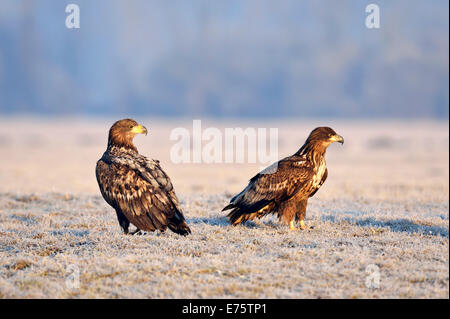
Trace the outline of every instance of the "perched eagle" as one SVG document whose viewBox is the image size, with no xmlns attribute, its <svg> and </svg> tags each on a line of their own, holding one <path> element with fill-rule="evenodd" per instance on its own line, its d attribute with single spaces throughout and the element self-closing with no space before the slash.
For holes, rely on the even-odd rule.
<svg viewBox="0 0 450 319">
<path fill-rule="evenodd" d="M 109 132 L 107 149 L 96 165 L 96 176 L 101 193 L 106 202 L 115 209 L 119 223 L 123 230 L 127 235 L 130 222 L 138 228 L 133 233 L 140 231 L 153 231 L 157 230 L 164 231 L 168 228 L 174 232 L 183 235 L 187 235 L 191 233 L 190 229 L 186 223 L 180 205 L 169 178 L 160 166 L 159 161 L 150 159 L 139 154 L 133 142 L 135 135 L 140 133 L 147 134 L 147 128 L 128 118 L 114 123 Z"/>
<path fill-rule="evenodd" d="M 288 224 L 291 230 L 296 229 L 294 225 L 294 218 L 300 221 L 300 229 L 306 229 L 304 222 L 308 198 L 313 196 L 324 183 L 328 174 L 326 166 L 325 153 L 328 146 L 334 142 L 344 143 L 344 139 L 329 127 L 318 127 L 312 131 L 303 146 L 293 155 L 285 158 L 270 166 L 259 173 L 250 180 L 248 185 L 243 191 L 232 198 L 229 205 L 222 210 L 233 209 L 228 215 L 230 222 L 234 225 L 256 218 L 260 218 L 270 213 L 277 212 L 280 220 Z"/>
</svg>

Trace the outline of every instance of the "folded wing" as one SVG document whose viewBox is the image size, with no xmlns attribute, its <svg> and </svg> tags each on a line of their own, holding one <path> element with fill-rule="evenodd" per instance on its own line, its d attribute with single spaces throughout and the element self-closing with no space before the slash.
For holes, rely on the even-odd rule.
<svg viewBox="0 0 450 319">
<path fill-rule="evenodd" d="M 180 234 L 185 235 L 189 234 L 190 230 L 186 223 L 180 207 L 179 201 L 174 192 L 172 183 L 167 175 L 161 168 L 159 162 L 141 158 L 132 160 L 118 157 L 119 158 L 104 159 L 100 160 L 97 165 L 96 173 L 101 192 L 106 201 L 117 210 L 121 211 L 129 221 L 137 227 L 142 230 L 152 231 L 156 229 L 163 231 L 168 227 L 173 231 Z"/>
<path fill-rule="evenodd" d="M 299 156 L 291 156 L 280 161 L 270 166 L 253 177 L 249 182 L 248 186 L 240 193 L 231 199 L 230 204 L 222 210 L 234 209 L 229 214 L 232 223 L 236 224 L 251 217 L 255 217 L 259 214 L 264 214 L 275 208 L 281 202 L 290 198 L 299 192 L 311 179 L 313 175 L 313 170 L 303 158 Z"/>
</svg>

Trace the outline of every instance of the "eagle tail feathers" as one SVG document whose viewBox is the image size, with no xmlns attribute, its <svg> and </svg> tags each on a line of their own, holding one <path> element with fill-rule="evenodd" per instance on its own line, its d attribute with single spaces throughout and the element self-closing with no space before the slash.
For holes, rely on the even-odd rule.
<svg viewBox="0 0 450 319">
<path fill-rule="evenodd" d="M 243 221 L 244 215 L 238 207 L 235 208 L 226 216 L 230 219 L 230 223 L 234 226 L 235 226 Z"/>
<path fill-rule="evenodd" d="M 178 234 L 184 236 L 191 234 L 191 231 L 189 227 L 184 220 L 183 222 L 176 225 L 171 223 L 168 225 L 169 229 Z"/>
<path fill-rule="evenodd" d="M 178 234 L 185 236 L 191 234 L 191 231 L 185 220 L 185 219 L 178 207 L 176 207 L 172 218 L 170 218 L 170 222 L 168 224 L 169 229 Z"/>
<path fill-rule="evenodd" d="M 241 208 L 233 206 L 234 208 L 227 216 L 230 220 L 231 224 L 234 226 L 240 223 L 241 223 L 245 222 L 249 220 L 253 220 L 256 218 L 261 218 L 268 214 L 273 210 L 277 208 L 275 203 L 271 203 L 258 210 L 254 211 L 243 211 Z"/>
<path fill-rule="evenodd" d="M 236 224 L 244 223 L 249 220 L 252 220 L 258 217 L 258 212 L 248 213 L 244 212 L 238 207 L 237 207 L 231 211 L 227 216 L 230 220 L 231 224 L 234 226 L 238 225 Z"/>
<path fill-rule="evenodd" d="M 225 211 L 235 207 L 233 203 L 232 203 L 228 205 L 223 208 L 222 211 Z"/>
</svg>

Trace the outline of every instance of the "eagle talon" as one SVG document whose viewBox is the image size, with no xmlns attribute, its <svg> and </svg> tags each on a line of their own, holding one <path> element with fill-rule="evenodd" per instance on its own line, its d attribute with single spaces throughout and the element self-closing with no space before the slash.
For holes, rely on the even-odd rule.
<svg viewBox="0 0 450 319">
<path fill-rule="evenodd" d="M 305 225 L 304 221 L 302 221 L 304 220 L 300 221 L 300 225 L 299 229 L 304 230 L 309 229 L 309 227 Z"/>
</svg>

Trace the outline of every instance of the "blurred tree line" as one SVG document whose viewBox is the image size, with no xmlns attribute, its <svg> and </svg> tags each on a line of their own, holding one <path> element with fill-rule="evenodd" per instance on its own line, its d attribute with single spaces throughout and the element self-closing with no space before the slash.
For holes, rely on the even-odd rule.
<svg viewBox="0 0 450 319">
<path fill-rule="evenodd" d="M 0 0 L 0 113 L 80 114 L 87 115 L 136 114 L 166 116 L 261 117 L 419 117 L 448 118 L 449 84 L 448 0 L 416 0 L 376 1 L 381 10 L 381 29 L 365 28 L 365 6 L 373 1 L 228 0 L 224 1 L 192 0 L 151 1 L 141 0 L 73 0 L 81 9 L 81 29 L 65 28 L 65 2 L 49 0 Z"/>
</svg>

